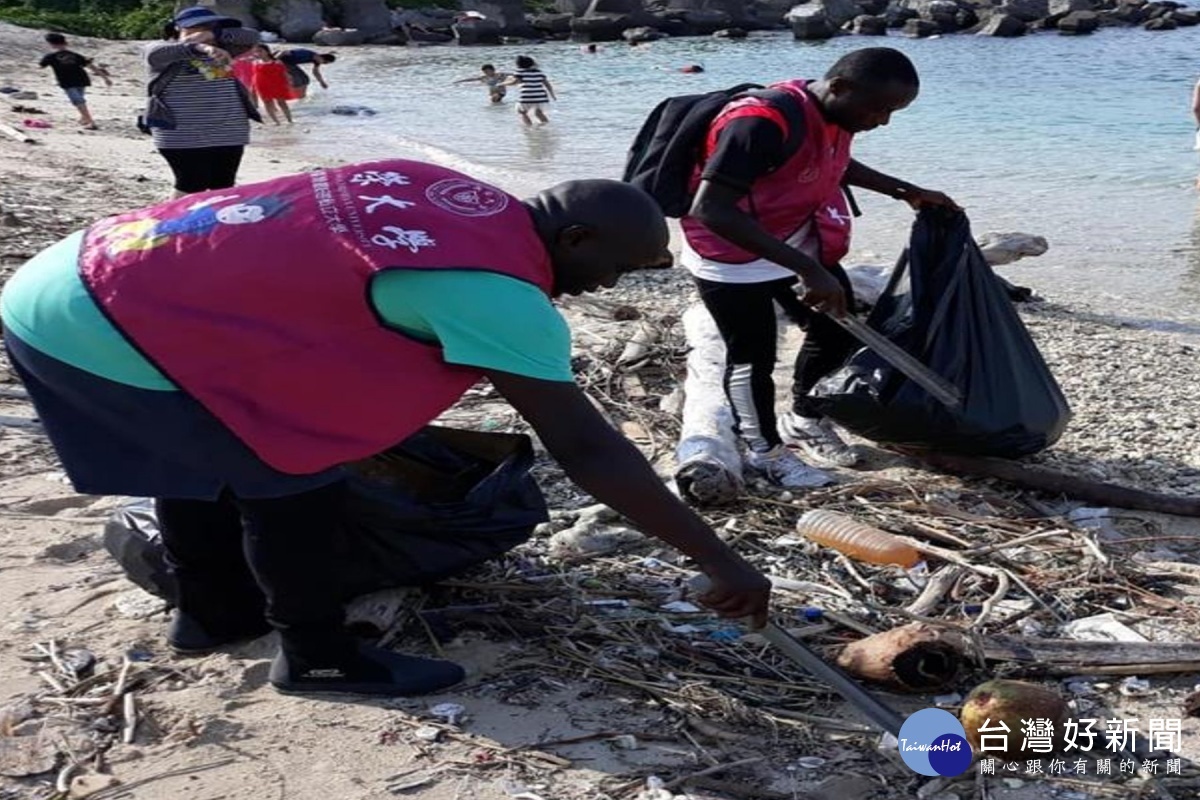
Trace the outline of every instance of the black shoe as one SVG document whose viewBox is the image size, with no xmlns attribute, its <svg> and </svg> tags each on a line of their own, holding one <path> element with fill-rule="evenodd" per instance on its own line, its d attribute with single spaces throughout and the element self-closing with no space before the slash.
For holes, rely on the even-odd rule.
<svg viewBox="0 0 1200 800">
<path fill-rule="evenodd" d="M 357 642 L 353 649 L 338 657 L 315 659 L 281 649 L 271 665 L 269 681 L 280 693 L 346 693 L 391 696 L 405 696 L 432 693 L 460 683 L 465 677 L 463 668 L 452 662 L 408 656 Z"/>
<path fill-rule="evenodd" d="M 229 645 L 256 639 L 270 632 L 272 628 L 264 618 L 249 618 L 232 625 L 205 625 L 193 616 L 176 609 L 167 631 L 166 637 L 169 645 L 176 653 L 184 655 L 204 655 Z"/>
</svg>

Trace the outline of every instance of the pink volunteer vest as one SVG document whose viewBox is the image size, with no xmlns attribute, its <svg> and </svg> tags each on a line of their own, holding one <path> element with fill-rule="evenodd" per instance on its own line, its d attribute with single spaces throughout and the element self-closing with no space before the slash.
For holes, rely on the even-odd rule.
<svg viewBox="0 0 1200 800">
<path fill-rule="evenodd" d="M 523 279 L 549 294 L 552 288 L 551 262 L 526 209 L 514 197 L 460 173 L 418 162 L 389 160 L 324 170 L 194 195 L 100 221 L 87 230 L 80 258 L 81 277 L 108 317 L 161 370 L 225 424 L 264 461 L 285 473 L 304 474 L 375 454 L 399 442 L 452 405 L 482 375 L 478 369 L 444 363 L 440 349 L 386 328 L 369 303 L 370 282 L 388 269 L 480 269 Z"/>
<path fill-rule="evenodd" d="M 826 120 L 812 97 L 804 91 L 807 81 L 797 80 L 775 84 L 769 88 L 786 91 L 794 97 L 803 109 L 805 122 L 804 140 L 797 152 L 775 171 L 757 180 L 738 206 L 755 216 L 764 229 L 777 239 L 786 240 L 811 220 L 815 220 L 821 248 L 821 262 L 828 266 L 838 263 L 849 249 L 850 217 L 840 185 L 845 170 L 849 163 L 852 134 Z M 694 218 L 684 217 L 682 226 L 689 245 L 703 258 L 724 263 L 744 263 L 757 259 L 757 255 L 740 248 L 717 235 Z M 716 117 L 710 127 L 706 148 L 705 161 L 714 148 L 720 131 L 733 120 L 748 116 L 767 117 L 788 131 L 785 117 L 759 97 L 748 97 L 729 103 Z M 693 185 L 699 185 L 702 164 L 694 172 Z"/>
</svg>

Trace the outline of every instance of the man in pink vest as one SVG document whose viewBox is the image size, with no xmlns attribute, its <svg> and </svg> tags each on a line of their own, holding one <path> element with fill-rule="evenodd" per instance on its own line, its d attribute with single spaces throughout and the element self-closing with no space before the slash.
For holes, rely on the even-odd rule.
<svg viewBox="0 0 1200 800">
<path fill-rule="evenodd" d="M 550 298 L 613 286 L 623 272 L 663 262 L 669 236 L 653 199 L 622 182 L 594 180 L 565 182 L 524 201 L 461 173 L 418 162 L 394 160 L 352 165 L 194 195 L 100 221 L 43 251 L 18 271 L 0 296 L 6 347 L 73 484 L 81 493 L 155 496 L 167 557 L 180 590 L 167 641 L 180 652 L 203 652 L 276 629 L 282 644 L 269 678 L 280 691 L 405 695 L 437 691 L 463 679 L 459 666 L 359 644 L 344 631 L 341 606 L 328 571 L 337 559 L 343 464 L 384 450 L 422 428 L 485 376 L 531 425 L 547 449 L 581 487 L 646 530 L 693 557 L 715 586 L 702 600 L 721 613 L 764 620 L 770 584 L 670 493 L 634 447 L 604 422 L 571 378 L 569 331 Z"/>
<path fill-rule="evenodd" d="M 852 135 L 887 124 L 892 114 L 908 106 L 917 97 L 919 82 L 914 65 L 900 52 L 887 48 L 866 48 L 843 55 L 820 81 L 789 81 L 771 87 L 768 95 L 733 101 L 720 112 L 710 127 L 705 157 L 696 174 L 694 203 L 683 223 L 685 242 L 680 263 L 694 275 L 701 297 L 720 330 L 727 349 L 726 389 L 741 437 L 749 449 L 748 465 L 786 487 L 815 487 L 832 481 L 828 474 L 804 463 L 784 445 L 777 426 L 772 375 L 776 358 L 775 302 L 805 327 L 805 338 L 795 366 L 793 410 L 783 431 L 811 457 L 839 467 L 854 464 L 854 452 L 808 405 L 807 394 L 817 381 L 844 360 L 856 342 L 824 314 L 842 315 L 853 305 L 852 289 L 839 261 L 848 250 L 850 218 L 841 186 L 844 182 L 909 202 L 915 208 L 926 204 L 956 207 L 950 198 L 879 173 L 850 158 Z"/>
</svg>

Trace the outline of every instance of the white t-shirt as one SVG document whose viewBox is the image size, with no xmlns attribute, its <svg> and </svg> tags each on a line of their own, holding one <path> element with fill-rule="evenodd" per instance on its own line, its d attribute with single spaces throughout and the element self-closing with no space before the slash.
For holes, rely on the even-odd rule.
<svg viewBox="0 0 1200 800">
<path fill-rule="evenodd" d="M 728 263 L 715 261 L 701 257 L 690 245 L 684 235 L 680 255 L 680 264 L 697 278 L 718 283 L 756 283 L 797 277 L 795 272 L 766 259 L 758 259 L 743 263 Z M 811 221 L 803 226 L 787 239 L 786 243 L 816 260 L 819 260 L 819 241 Z"/>
</svg>

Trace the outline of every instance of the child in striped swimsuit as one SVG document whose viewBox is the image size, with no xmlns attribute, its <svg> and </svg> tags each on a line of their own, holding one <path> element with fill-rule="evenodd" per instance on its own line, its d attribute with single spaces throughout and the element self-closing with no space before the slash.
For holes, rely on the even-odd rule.
<svg viewBox="0 0 1200 800">
<path fill-rule="evenodd" d="M 507 85 L 519 85 L 516 109 L 523 123 L 528 126 L 532 124 L 528 115 L 533 114 L 541 125 L 549 122 L 544 110 L 551 100 L 557 100 L 553 87 L 546 76 L 538 67 L 533 58 L 523 55 L 516 58 L 517 71 L 508 78 Z"/>
</svg>

